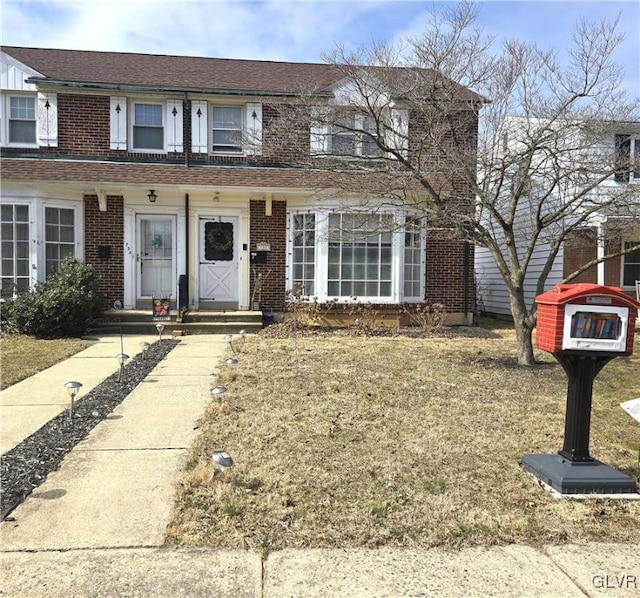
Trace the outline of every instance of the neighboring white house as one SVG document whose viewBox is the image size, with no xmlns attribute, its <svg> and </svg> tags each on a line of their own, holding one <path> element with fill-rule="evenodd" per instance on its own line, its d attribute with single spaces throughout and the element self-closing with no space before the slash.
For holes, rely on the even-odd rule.
<svg viewBox="0 0 640 598">
<path fill-rule="evenodd" d="M 626 247 L 638 245 L 640 239 L 640 122 L 618 123 L 595 142 L 588 144 L 583 139 L 575 143 L 576 152 L 567 151 L 566 144 L 577 140 L 569 134 L 552 142 L 563 145 L 555 161 L 550 161 L 548 155 L 541 157 L 539 164 L 533 164 L 528 168 L 527 191 L 518 201 L 514 225 L 518 255 L 523 256 L 536 228 L 535 220 L 542 212 L 539 206 L 544 206 L 551 212 L 560 212 L 559 207 L 570 202 L 575 202 L 566 215 L 547 228 L 534 243 L 523 285 L 527 307 L 531 308 L 538 292 L 548 290 L 586 263 Z M 482 314 L 511 315 L 509 293 L 496 263 L 488 248 L 477 246 L 475 250 L 475 269 L 478 309 Z M 625 255 L 611 258 L 584 272 L 570 282 L 590 282 L 620 287 L 635 298 L 636 281 L 640 279 L 640 249 Z M 501 145 L 503 151 L 517 157 L 522 138 L 540 130 L 540 124 L 513 117 L 507 121 L 508 134 L 504 134 Z M 580 168 L 603 179 L 577 202 L 575 182 Z M 564 238 L 550 267 L 543 290 L 536 287 L 548 259 L 551 241 Z M 503 229 L 494 217 L 483 214 L 483 224 L 492 229 L 494 239 L 505 249 Z M 556 167 L 572 174 L 565 176 L 565 188 L 552 191 L 554 174 L 547 175 L 548 169 Z M 567 234 L 565 226 L 579 221 L 579 226 Z M 615 205 L 624 205 L 624 210 L 618 211 Z M 541 194 L 547 194 L 544 201 L 539 200 Z M 618 203 L 612 201 L 613 197 L 621 199 Z"/>
</svg>

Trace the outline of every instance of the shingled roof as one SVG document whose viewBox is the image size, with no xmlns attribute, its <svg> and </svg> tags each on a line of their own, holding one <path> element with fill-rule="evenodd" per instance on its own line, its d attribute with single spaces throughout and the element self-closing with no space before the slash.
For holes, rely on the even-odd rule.
<svg viewBox="0 0 640 598">
<path fill-rule="evenodd" d="M 3 46 L 1 51 L 44 75 L 41 82 L 46 83 L 90 87 L 123 88 L 129 87 L 181 91 L 196 91 L 220 93 L 241 93 L 249 95 L 297 95 L 302 92 L 329 93 L 334 85 L 345 78 L 350 69 L 328 64 L 266 61 L 95 51 L 34 48 Z M 413 69 L 397 68 L 382 77 L 396 83 L 408 78 L 414 80 L 417 72 L 428 96 L 433 92 L 432 84 L 447 80 L 430 69 Z M 447 86 L 437 85 L 441 91 L 445 86 L 459 100 L 475 102 L 484 100 L 472 91 L 449 80 Z M 375 73 L 385 73 L 381 67 L 364 67 Z M 401 83 L 395 89 L 402 90 L 412 87 Z"/>
<path fill-rule="evenodd" d="M 50 81 L 68 83 L 111 86 L 129 86 L 173 89 L 276 93 L 295 93 L 304 90 L 321 90 L 339 81 L 342 76 L 336 68 L 326 64 L 283 62 L 143 54 L 115 52 L 31 48 L 2 46 L 2 50 L 11 57 L 41 73 Z"/>
</svg>

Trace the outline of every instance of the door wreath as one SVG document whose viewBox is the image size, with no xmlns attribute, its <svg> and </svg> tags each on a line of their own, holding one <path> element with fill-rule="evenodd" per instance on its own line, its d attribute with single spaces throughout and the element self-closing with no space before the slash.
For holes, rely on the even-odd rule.
<svg viewBox="0 0 640 598">
<path fill-rule="evenodd" d="M 205 259 L 210 260 L 231 260 L 233 257 L 233 223 L 227 222 L 209 222 L 205 224 Z"/>
</svg>

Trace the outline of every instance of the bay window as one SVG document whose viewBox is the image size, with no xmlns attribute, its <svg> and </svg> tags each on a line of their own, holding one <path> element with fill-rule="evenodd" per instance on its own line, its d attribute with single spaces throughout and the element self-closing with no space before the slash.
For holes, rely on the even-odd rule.
<svg viewBox="0 0 640 598">
<path fill-rule="evenodd" d="M 393 303 L 422 300 L 424 293 L 424 232 L 421 220 L 405 218 L 405 214 L 391 213 L 340 212 L 292 213 L 289 220 L 291 245 L 289 265 L 289 288 L 301 289 L 303 297 L 316 297 L 319 301 L 334 299 L 341 301 L 364 301 L 384 303 Z"/>
<path fill-rule="evenodd" d="M 29 232 L 29 205 L 17 205 L 3 204 L 0 208 L 0 224 L 2 236 L 0 255 L 1 269 L 1 293 L 3 297 L 10 297 L 18 293 L 30 289 L 31 267 Z"/>
</svg>

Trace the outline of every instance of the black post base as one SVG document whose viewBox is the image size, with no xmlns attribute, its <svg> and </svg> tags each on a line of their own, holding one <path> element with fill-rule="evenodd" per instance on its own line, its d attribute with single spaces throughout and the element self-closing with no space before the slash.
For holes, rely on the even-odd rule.
<svg viewBox="0 0 640 598">
<path fill-rule="evenodd" d="M 595 459 L 588 461 L 572 461 L 565 458 L 561 454 L 551 455 L 524 454 L 521 459 L 523 468 L 554 489 L 562 494 L 617 494 L 636 493 L 636 484 L 634 479 L 627 475 L 614 469 Z"/>
</svg>

